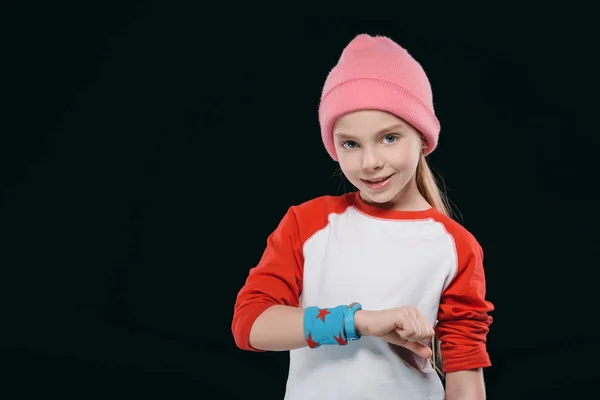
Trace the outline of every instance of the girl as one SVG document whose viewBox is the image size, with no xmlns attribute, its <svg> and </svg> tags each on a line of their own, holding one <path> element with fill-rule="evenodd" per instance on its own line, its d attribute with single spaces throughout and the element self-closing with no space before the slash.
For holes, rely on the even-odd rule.
<svg viewBox="0 0 600 400">
<path fill-rule="evenodd" d="M 485 299 L 486 292 L 482 250 L 476 239 L 463 227 L 450 218 L 425 158 L 437 147 L 440 126 L 434 112 L 430 83 L 420 64 L 404 49 L 389 38 L 362 34 L 350 42 L 326 79 L 319 108 L 319 119 L 324 147 L 358 191 L 344 195 L 320 197 L 290 208 L 275 231 L 268 238 L 266 249 L 258 265 L 251 270 L 235 304 L 232 328 L 237 347 L 251 351 L 290 351 L 289 372 L 285 400 L 310 399 L 484 399 L 485 395 L 482 369 L 491 365 L 486 345 L 493 305 Z M 431 362 L 438 338 L 445 386 Z"/>
</svg>

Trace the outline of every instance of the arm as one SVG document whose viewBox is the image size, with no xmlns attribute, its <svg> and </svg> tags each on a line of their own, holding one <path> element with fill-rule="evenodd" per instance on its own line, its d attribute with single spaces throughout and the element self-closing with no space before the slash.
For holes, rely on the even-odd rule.
<svg viewBox="0 0 600 400">
<path fill-rule="evenodd" d="M 470 370 L 466 370 L 451 372 L 446 374 L 446 400 L 485 400 L 486 396 L 483 375 L 483 370 L 480 368 Z"/>
<path fill-rule="evenodd" d="M 252 348 L 264 351 L 283 351 L 301 348 L 307 346 L 307 341 L 305 337 L 303 322 L 305 309 L 301 308 L 275 305 L 264 311 L 256 320 L 252 327 L 250 334 L 250 344 Z M 354 319 L 355 329 L 358 334 L 362 336 L 369 336 L 369 312 L 371 316 L 373 312 L 360 310 L 355 313 Z M 416 347 L 420 347 L 409 343 L 409 345 L 402 345 L 412 350 Z"/>
<path fill-rule="evenodd" d="M 458 257 L 457 274 L 442 295 L 438 315 L 438 322 L 435 329 L 439 340 L 443 364 L 443 371 L 446 375 L 446 391 L 448 399 L 480 400 L 485 398 L 485 390 L 482 369 L 492 365 L 486 347 L 486 340 L 492 318 L 489 314 L 494 308 L 492 304 L 485 300 L 486 288 L 483 266 L 483 253 L 481 247 L 471 235 L 455 235 Z"/>
<path fill-rule="evenodd" d="M 307 343 L 304 332 L 304 313 L 305 309 L 301 308 L 275 305 L 264 311 L 256 320 L 252 327 L 250 334 L 250 344 L 252 348 L 264 351 L 282 351 L 295 349 L 306 347 Z M 355 315 L 355 329 L 361 335 L 365 335 L 367 331 L 366 318 L 367 311 L 363 310 L 358 310 Z"/>
<path fill-rule="evenodd" d="M 265 351 L 283 351 L 306 347 L 307 343 L 304 334 L 303 321 L 304 309 L 296 307 L 278 305 L 274 305 L 265 310 L 256 320 L 252 326 L 250 333 L 249 342 L 250 346 L 255 349 Z"/>
<path fill-rule="evenodd" d="M 302 239 L 301 239 L 294 209 L 290 208 L 277 227 L 267 240 L 266 248 L 257 266 L 251 270 L 245 283 L 239 292 L 235 303 L 232 325 L 233 336 L 238 347 L 250 351 L 268 351 L 287 350 L 303 346 L 303 310 L 299 308 L 299 299 L 302 288 L 303 264 Z"/>
</svg>

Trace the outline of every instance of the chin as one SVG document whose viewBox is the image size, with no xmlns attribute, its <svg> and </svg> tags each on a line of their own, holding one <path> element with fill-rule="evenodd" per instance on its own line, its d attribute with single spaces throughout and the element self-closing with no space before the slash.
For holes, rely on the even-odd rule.
<svg viewBox="0 0 600 400">
<path fill-rule="evenodd" d="M 395 198 L 398 193 L 398 191 L 391 190 L 387 190 L 383 192 L 378 193 L 374 193 L 365 188 L 362 191 L 367 199 L 371 202 L 376 203 L 381 205 L 385 205 L 393 202 Z"/>
</svg>

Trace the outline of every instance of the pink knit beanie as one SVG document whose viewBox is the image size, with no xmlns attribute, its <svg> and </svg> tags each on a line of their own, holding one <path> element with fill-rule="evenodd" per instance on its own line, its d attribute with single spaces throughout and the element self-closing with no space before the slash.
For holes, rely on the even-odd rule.
<svg viewBox="0 0 600 400">
<path fill-rule="evenodd" d="M 330 72 L 324 85 L 319 108 L 319 119 L 322 137 L 326 150 L 334 160 L 338 160 L 333 141 L 333 126 L 337 118 L 347 113 L 363 109 L 372 109 L 390 112 L 409 123 L 422 134 L 426 141 L 427 146 L 424 150 L 425 155 L 430 154 L 437 146 L 440 126 L 434 112 L 431 85 L 421 65 L 403 48 L 389 38 L 381 36 L 372 37 L 366 34 L 361 34 L 354 38 L 343 51 L 337 65 Z"/>
</svg>

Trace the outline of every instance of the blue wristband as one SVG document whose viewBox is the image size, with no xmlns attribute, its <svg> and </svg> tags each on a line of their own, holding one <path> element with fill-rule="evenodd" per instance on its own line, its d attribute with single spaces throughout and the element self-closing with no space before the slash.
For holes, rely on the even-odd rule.
<svg viewBox="0 0 600 400">
<path fill-rule="evenodd" d="M 346 345 L 347 342 L 343 327 L 344 314 L 347 309 L 347 305 L 341 305 L 334 308 L 329 308 L 309 307 L 305 309 L 304 316 L 304 330 L 305 338 L 310 348 L 317 348 L 323 345 Z"/>
<path fill-rule="evenodd" d="M 354 317 L 357 311 L 362 309 L 362 305 L 359 303 L 351 303 L 346 309 L 344 313 L 344 322 L 345 334 L 348 341 L 358 340 L 361 337 L 356 330 L 355 326 Z"/>
</svg>

